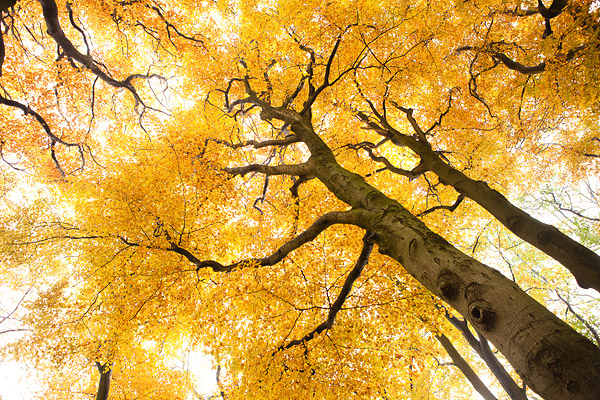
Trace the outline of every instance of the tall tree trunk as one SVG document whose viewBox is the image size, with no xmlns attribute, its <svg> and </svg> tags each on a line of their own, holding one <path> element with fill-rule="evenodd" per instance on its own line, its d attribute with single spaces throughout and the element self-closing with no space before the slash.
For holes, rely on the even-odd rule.
<svg viewBox="0 0 600 400">
<path fill-rule="evenodd" d="M 398 261 L 406 270 L 433 293 L 443 299 L 462 315 L 498 349 L 533 390 L 548 400 L 598 400 L 600 393 L 600 349 L 565 323 L 519 288 L 516 284 L 497 271 L 464 254 L 431 230 L 421 221 L 398 203 L 366 183 L 363 177 L 346 170 L 338 164 L 332 151 L 313 130 L 310 120 L 292 111 L 272 107 L 257 99 L 263 110 L 261 116 L 266 119 L 277 118 L 291 124 L 292 131 L 306 143 L 312 155 L 307 163 L 312 173 L 337 197 L 355 209 L 363 210 L 356 224 L 374 233 L 381 253 L 386 254 Z"/>
</svg>

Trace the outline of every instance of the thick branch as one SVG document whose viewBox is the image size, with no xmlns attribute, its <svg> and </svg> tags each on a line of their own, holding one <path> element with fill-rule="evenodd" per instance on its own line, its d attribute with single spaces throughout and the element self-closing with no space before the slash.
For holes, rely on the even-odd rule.
<svg viewBox="0 0 600 400">
<path fill-rule="evenodd" d="M 268 257 L 242 260 L 232 264 L 224 265 L 218 262 L 211 260 L 206 260 L 202 261 L 190 252 L 171 241 L 171 247 L 166 250 L 175 252 L 183 256 L 196 266 L 196 271 L 205 268 L 210 268 L 216 272 L 230 272 L 237 268 L 240 268 L 248 266 L 252 267 L 271 266 L 276 264 L 285 258 L 288 254 L 314 239 L 327 228 L 335 224 L 347 224 L 358 225 L 358 220 L 364 217 L 365 211 L 359 209 L 347 211 L 335 211 L 327 213 L 318 218 L 313 224 L 300 234 L 284 244 L 272 254 Z M 130 245 L 133 243 L 125 243 Z"/>
<path fill-rule="evenodd" d="M 277 175 L 284 175 L 299 176 L 311 174 L 311 169 L 309 165 L 305 163 L 302 164 L 272 166 L 260 164 L 253 164 L 241 167 L 228 167 L 223 169 L 224 171 L 234 175 L 238 175 L 243 176 L 249 173 L 253 173 L 254 172 L 264 174 L 268 176 Z"/>
<path fill-rule="evenodd" d="M 138 103 L 144 104 L 132 83 L 133 79 L 150 79 L 158 76 L 154 75 L 133 74 L 122 80 L 115 79 L 101 69 L 96 61 L 89 55 L 82 54 L 65 35 L 60 25 L 57 6 L 55 0 L 38 0 L 42 7 L 43 14 L 46 24 L 48 33 L 63 50 L 65 55 L 71 59 L 79 63 L 84 67 L 88 69 L 95 75 L 109 85 L 118 88 L 124 88 L 131 92 Z"/>
<path fill-rule="evenodd" d="M 108 84 L 115 87 L 124 87 L 135 93 L 134 88 L 125 84 L 124 82 L 116 80 L 108 75 L 97 66 L 91 56 L 85 55 L 80 52 L 65 35 L 60 25 L 57 6 L 55 0 L 38 0 L 42 7 L 44 18 L 47 26 L 47 30 L 50 35 L 63 50 L 67 56 L 83 65 Z"/>
<path fill-rule="evenodd" d="M 532 75 L 539 74 L 545 71 L 549 63 L 544 61 L 536 65 L 528 66 L 520 63 L 512 59 L 502 52 L 492 51 L 490 52 L 492 59 L 502 62 L 507 68 L 526 75 Z M 562 59 L 566 61 L 572 60 L 579 52 L 585 48 L 585 44 L 569 50 L 566 54 L 557 56 L 554 60 Z M 456 49 L 457 52 L 473 50 L 477 51 L 482 49 L 470 46 L 464 46 Z"/>
<path fill-rule="evenodd" d="M 367 263 L 373 248 L 373 241 L 374 237 L 368 230 L 363 237 L 363 246 L 357 261 L 354 267 L 348 275 L 338 296 L 329 311 L 327 319 L 313 330 L 300 339 L 290 341 L 287 345 L 280 347 L 280 349 L 288 349 L 294 346 L 310 341 L 315 335 L 331 328 L 335 321 L 336 316 L 341 309 L 345 301 L 349 295 L 354 283 L 359 277 Z"/>
<path fill-rule="evenodd" d="M 567 0 L 554 0 L 550 7 L 546 8 L 543 3 L 542 0 L 538 0 L 538 11 L 544 18 L 548 20 L 556 17 L 561 14 L 563 10 L 567 4 Z"/>
<path fill-rule="evenodd" d="M 593 288 L 600 292 L 600 256 L 563 233 L 553 226 L 541 222 L 514 205 L 499 192 L 489 187 L 486 182 L 473 180 L 444 161 L 428 144 L 395 130 L 384 118 L 380 122 L 387 131 L 386 137 L 390 137 L 391 141 L 395 144 L 408 147 L 421 157 L 422 163 L 431 171 L 437 174 L 443 184 L 451 186 L 461 194 L 473 200 L 489 212 L 501 223 L 516 235 L 539 249 L 565 266 L 575 277 L 580 286 L 587 288 Z"/>
</svg>

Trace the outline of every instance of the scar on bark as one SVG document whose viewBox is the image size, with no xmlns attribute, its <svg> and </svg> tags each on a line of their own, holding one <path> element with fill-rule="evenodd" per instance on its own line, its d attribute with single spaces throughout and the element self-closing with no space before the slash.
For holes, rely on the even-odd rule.
<svg viewBox="0 0 600 400">
<path fill-rule="evenodd" d="M 496 319 L 496 312 L 491 304 L 485 300 L 483 300 L 485 289 L 483 285 L 474 282 L 471 283 L 465 288 L 464 293 L 465 298 L 468 302 L 468 315 L 472 324 L 480 331 L 490 331 L 495 327 Z"/>
<path fill-rule="evenodd" d="M 461 287 L 462 281 L 458 275 L 449 269 L 443 269 L 439 275 L 438 278 L 437 284 L 443 297 L 449 301 L 453 301 L 457 299 L 459 295 Z"/>
</svg>

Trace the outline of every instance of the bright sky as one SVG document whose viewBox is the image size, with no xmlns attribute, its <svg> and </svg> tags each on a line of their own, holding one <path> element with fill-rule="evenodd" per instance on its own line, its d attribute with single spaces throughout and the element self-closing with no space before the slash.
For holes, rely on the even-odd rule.
<svg viewBox="0 0 600 400">
<path fill-rule="evenodd" d="M 28 373 L 26 365 L 11 361 L 4 361 L 0 363 L 0 400 L 28 400 L 32 398 L 34 388 L 38 386 L 34 377 L 30 376 L 33 374 Z"/>
</svg>

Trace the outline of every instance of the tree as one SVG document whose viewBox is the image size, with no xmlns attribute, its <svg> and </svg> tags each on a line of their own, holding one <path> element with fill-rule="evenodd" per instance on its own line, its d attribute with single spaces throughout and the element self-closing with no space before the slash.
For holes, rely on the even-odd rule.
<svg viewBox="0 0 600 400">
<path fill-rule="evenodd" d="M 476 3 L 326 2 L 161 4 L 153 1 L 54 2 L 21 0 L 5 13 L 2 114 L 7 126 L 1 145 L 10 166 L 32 170 L 35 182 L 46 182 L 44 199 L 29 203 L 4 223 L 6 260 L 23 274 L 6 274 L 18 284 L 28 273 L 36 278 L 37 296 L 22 319 L 33 331 L 20 342 L 21 357 L 40 360 L 45 352 L 56 360 L 80 357 L 105 365 L 129 365 L 134 344 L 180 343 L 182 337 L 191 337 L 197 347 L 222 356 L 227 375 L 220 384 L 228 398 L 302 397 L 391 398 L 414 390 L 412 377 L 424 369 L 436 351 L 433 341 L 447 325 L 440 301 L 450 306 L 482 335 L 479 346 L 492 342 L 528 387 L 547 399 L 595 399 L 599 396 L 600 349 L 497 271 L 459 250 L 469 245 L 469 230 L 492 218 L 566 267 L 582 286 L 600 290 L 600 256 L 553 227 L 537 220 L 507 200 L 518 191 L 537 190 L 543 176 L 564 171 L 573 182 L 597 170 L 598 80 L 598 11 L 592 2 L 514 4 L 492 1 Z M 17 109 L 34 119 L 13 119 Z M 58 57 L 46 50 L 58 46 Z M 40 18 L 48 34 L 39 31 Z"/>
</svg>

